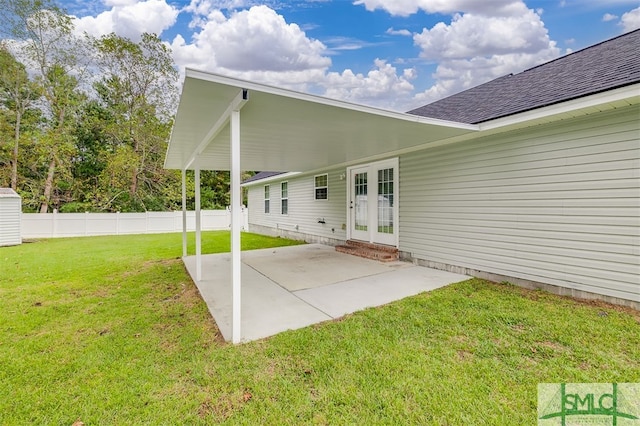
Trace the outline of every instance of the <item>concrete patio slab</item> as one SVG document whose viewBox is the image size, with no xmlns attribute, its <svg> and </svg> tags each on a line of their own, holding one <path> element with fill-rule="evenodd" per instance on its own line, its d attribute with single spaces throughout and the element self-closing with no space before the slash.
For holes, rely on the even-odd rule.
<svg viewBox="0 0 640 426">
<path fill-rule="evenodd" d="M 346 256 L 335 251 L 334 247 L 317 244 L 310 244 L 306 245 L 285 247 L 274 249 L 243 252 L 243 262 L 271 279 L 290 291 L 312 288 L 323 286 L 362 277 L 375 275 L 410 266 L 407 262 L 397 262 L 383 263 L 353 256 Z"/>
<path fill-rule="evenodd" d="M 242 252 L 242 264 L 241 341 L 250 341 L 270 336 L 291 329 L 296 329 L 342 316 L 365 308 L 377 306 L 467 279 L 468 276 L 431 269 L 404 262 L 383 263 L 336 252 L 333 247 L 316 244 L 303 245 Z M 230 341 L 232 333 L 232 308 L 231 257 L 229 253 L 202 256 L 202 281 L 196 282 L 196 256 L 185 257 L 183 261 L 225 339 Z"/>
<path fill-rule="evenodd" d="M 296 329 L 331 319 L 331 317 L 296 296 L 248 265 L 242 263 L 241 268 L 242 281 L 241 320 L 241 341 L 250 341 L 270 336 L 289 329 Z M 195 255 L 184 258 L 185 265 L 216 322 L 225 340 L 230 341 L 232 336 L 232 297 L 231 274 L 231 256 L 228 254 L 206 255 L 202 258 L 203 281 L 197 282 L 195 278 L 196 262 Z"/>
<path fill-rule="evenodd" d="M 299 298 L 334 318 L 363 309 L 382 305 L 427 291 L 442 287 L 455 282 L 466 280 L 468 276 L 456 274 L 414 265 L 407 263 L 408 267 L 333 284 L 318 288 L 307 289 L 293 292 Z"/>
</svg>

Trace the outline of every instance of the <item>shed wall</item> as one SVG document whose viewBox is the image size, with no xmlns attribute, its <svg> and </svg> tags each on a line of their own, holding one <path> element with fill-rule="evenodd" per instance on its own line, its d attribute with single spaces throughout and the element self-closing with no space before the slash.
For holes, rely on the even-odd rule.
<svg viewBox="0 0 640 426">
<path fill-rule="evenodd" d="M 264 183 L 248 186 L 249 229 L 258 232 L 333 244 L 346 239 L 346 179 L 340 179 L 345 172 L 344 168 L 328 170 L 328 200 L 316 200 L 314 189 L 314 175 L 308 175 L 267 182 L 270 186 L 270 213 L 264 214 Z M 281 214 L 281 184 L 284 180 L 288 182 L 288 215 Z M 325 223 L 319 223 L 319 219 L 323 219 Z"/>
<path fill-rule="evenodd" d="M 640 133 L 639 106 L 522 130 L 404 155 L 400 159 L 400 250 L 410 257 L 436 264 L 451 265 L 640 302 Z"/>
<path fill-rule="evenodd" d="M 16 195 L 14 196 L 0 196 L 0 246 L 18 245 L 22 243 L 21 232 L 21 198 Z"/>
</svg>

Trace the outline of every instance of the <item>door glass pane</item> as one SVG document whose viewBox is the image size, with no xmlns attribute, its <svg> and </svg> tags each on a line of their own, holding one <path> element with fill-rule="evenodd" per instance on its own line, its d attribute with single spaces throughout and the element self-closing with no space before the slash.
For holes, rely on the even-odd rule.
<svg viewBox="0 0 640 426">
<path fill-rule="evenodd" d="M 394 186 L 393 177 L 393 168 L 378 170 L 378 232 L 380 233 L 393 234 L 394 222 L 393 214 L 394 200 L 394 195 L 393 190 Z"/>
<path fill-rule="evenodd" d="M 367 229 L 368 216 L 367 211 L 367 172 L 363 173 L 356 173 L 354 177 L 355 210 L 355 230 L 366 231 Z"/>
</svg>

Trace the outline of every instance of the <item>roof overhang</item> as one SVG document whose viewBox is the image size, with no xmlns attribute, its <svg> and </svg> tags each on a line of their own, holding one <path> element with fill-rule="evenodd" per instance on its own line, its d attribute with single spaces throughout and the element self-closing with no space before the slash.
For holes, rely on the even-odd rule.
<svg viewBox="0 0 640 426">
<path fill-rule="evenodd" d="M 640 83 L 637 83 L 621 87 L 542 107 L 512 115 L 487 121 L 479 124 L 480 130 L 484 132 L 497 129 L 508 130 L 542 124 L 579 117 L 596 113 L 640 104 Z"/>
<path fill-rule="evenodd" d="M 173 169 L 230 170 L 230 137 L 229 110 L 240 110 L 241 169 L 248 170 L 310 171 L 340 164 L 353 164 L 366 159 L 380 157 L 414 147 L 423 146 L 477 131 L 480 126 L 426 118 L 404 113 L 393 112 L 273 87 L 209 73 L 187 69 L 179 105 L 165 161 L 165 168 Z"/>
</svg>

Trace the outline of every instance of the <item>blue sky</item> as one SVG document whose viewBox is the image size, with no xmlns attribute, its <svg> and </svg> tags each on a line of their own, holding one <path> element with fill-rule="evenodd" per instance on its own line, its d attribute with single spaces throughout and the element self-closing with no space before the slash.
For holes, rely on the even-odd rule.
<svg viewBox="0 0 640 426">
<path fill-rule="evenodd" d="M 640 8 L 637 0 L 370 0 L 273 0 L 267 1 L 233 0 L 65 0 L 60 3 L 76 18 L 77 29 L 99 36 L 112 31 L 135 40 L 144 31 L 158 33 L 172 49 L 175 61 L 181 71 L 189 67 L 389 109 L 405 110 L 424 104 L 506 74 L 519 71 L 631 30 L 640 27 Z"/>
</svg>

